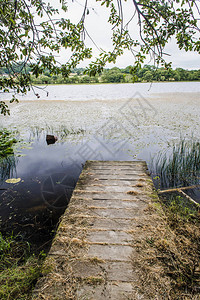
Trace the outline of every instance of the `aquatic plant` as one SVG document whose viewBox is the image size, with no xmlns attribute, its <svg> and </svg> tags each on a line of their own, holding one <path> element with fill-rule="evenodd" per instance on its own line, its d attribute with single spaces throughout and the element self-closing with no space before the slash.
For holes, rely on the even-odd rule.
<svg viewBox="0 0 200 300">
<path fill-rule="evenodd" d="M 13 137 L 11 132 L 5 129 L 1 129 L 3 130 L 0 130 L 0 158 L 3 158 L 13 154 L 13 147 L 12 149 L 13 144 L 17 143 L 17 140 Z"/>
<path fill-rule="evenodd" d="M 188 186 L 200 183 L 200 143 L 192 138 L 191 140 L 187 140 L 183 139 L 178 143 L 174 144 L 171 151 L 160 152 L 152 161 L 151 166 L 151 172 L 153 176 L 153 179 L 157 187 L 161 189 L 163 188 L 178 187 Z"/>
<path fill-rule="evenodd" d="M 70 135 L 83 135 L 85 132 L 85 130 L 81 128 L 75 129 L 71 128 L 67 128 L 67 127 L 63 125 L 59 127 L 56 131 L 56 135 L 61 139 L 68 137 Z"/>
<path fill-rule="evenodd" d="M 35 126 L 30 128 L 30 132 L 29 141 L 31 141 L 34 139 L 40 140 L 41 136 L 46 135 L 48 134 L 57 136 L 58 140 L 59 141 L 69 137 L 69 136 L 73 136 L 84 135 L 85 131 L 84 129 L 80 128 L 75 129 L 73 128 L 69 128 L 64 125 L 61 125 L 57 127 L 56 126 L 54 127 L 46 124 L 44 127 Z"/>
</svg>

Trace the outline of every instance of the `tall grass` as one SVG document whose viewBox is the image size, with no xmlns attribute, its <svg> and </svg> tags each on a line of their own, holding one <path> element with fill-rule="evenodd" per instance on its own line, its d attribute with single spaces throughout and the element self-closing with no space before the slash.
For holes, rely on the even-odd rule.
<svg viewBox="0 0 200 300">
<path fill-rule="evenodd" d="M 154 179 L 157 183 L 157 187 L 162 188 L 178 187 L 189 186 L 195 184 L 200 184 L 200 143 L 193 139 L 189 141 L 182 140 L 178 143 L 173 145 L 172 151 L 165 152 L 161 152 L 152 160 L 151 169 Z"/>
</svg>

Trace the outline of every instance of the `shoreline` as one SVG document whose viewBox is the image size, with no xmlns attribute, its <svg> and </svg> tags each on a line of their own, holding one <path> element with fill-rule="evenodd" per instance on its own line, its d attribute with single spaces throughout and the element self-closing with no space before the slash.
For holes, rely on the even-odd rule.
<svg viewBox="0 0 200 300">
<path fill-rule="evenodd" d="M 39 83 L 35 85 L 38 86 L 50 86 L 65 85 L 69 86 L 86 85 L 110 85 L 115 84 L 119 85 L 124 84 L 133 84 L 138 83 L 136 84 L 150 83 L 148 84 L 157 83 L 181 83 L 186 82 L 184 83 L 195 82 L 200 82 L 200 80 L 186 81 L 177 81 L 174 80 L 170 81 L 144 81 L 126 82 L 101 82 L 95 83 L 97 82 L 91 83 L 51 83 L 47 84 Z"/>
</svg>

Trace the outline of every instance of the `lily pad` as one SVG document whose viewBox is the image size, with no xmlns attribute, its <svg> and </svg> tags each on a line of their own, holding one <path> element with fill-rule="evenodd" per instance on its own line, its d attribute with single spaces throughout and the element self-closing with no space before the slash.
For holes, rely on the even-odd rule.
<svg viewBox="0 0 200 300">
<path fill-rule="evenodd" d="M 17 183 L 21 181 L 21 178 L 10 178 L 12 179 L 8 179 L 4 182 L 8 183 L 12 183 L 13 184 Z"/>
</svg>

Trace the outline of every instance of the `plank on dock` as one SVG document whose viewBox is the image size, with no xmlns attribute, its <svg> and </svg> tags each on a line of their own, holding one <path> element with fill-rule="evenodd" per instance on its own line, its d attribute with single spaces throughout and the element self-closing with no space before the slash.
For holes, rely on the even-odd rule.
<svg viewBox="0 0 200 300">
<path fill-rule="evenodd" d="M 52 272 L 40 280 L 34 293 L 33 299 L 81 299 L 94 300 L 113 299 L 118 300 L 129 299 L 133 299 L 133 287 L 139 276 L 134 271 L 131 258 L 136 255 L 135 250 L 132 246 L 133 240 L 132 230 L 134 226 L 138 226 L 140 219 L 144 218 L 144 211 L 149 201 L 149 197 L 146 188 L 149 177 L 146 172 L 147 168 L 145 162 L 99 161 L 88 161 L 84 168 L 74 191 L 69 205 L 64 214 L 46 261 L 46 265 L 50 264 L 52 268 Z"/>
</svg>

